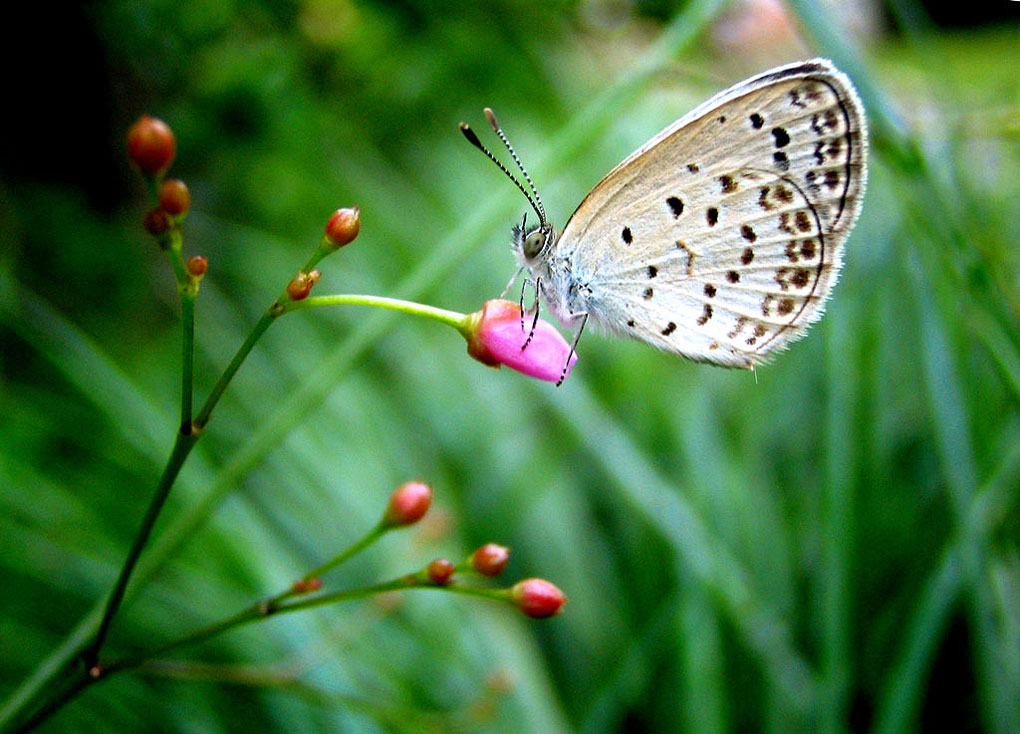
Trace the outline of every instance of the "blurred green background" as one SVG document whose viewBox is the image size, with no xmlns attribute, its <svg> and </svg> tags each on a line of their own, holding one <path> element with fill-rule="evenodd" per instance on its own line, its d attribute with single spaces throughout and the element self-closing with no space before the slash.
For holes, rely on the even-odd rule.
<svg viewBox="0 0 1020 734">
<path fill-rule="evenodd" d="M 418 731 L 551 732 L 1020 731 L 1020 299 L 1017 239 L 1020 234 L 1020 3 L 1003 0 L 934 17 L 910 1 L 835 3 L 496 0 L 486 4 L 333 0 L 247 3 L 166 0 L 26 8 L 28 21 L 8 23 L 0 210 L 0 401 L 0 701 L 25 694 L 110 588 L 151 495 L 177 428 L 180 327 L 172 275 L 140 225 L 146 196 L 122 154 L 125 129 L 145 111 L 167 120 L 179 139 L 172 175 L 186 180 L 194 197 L 184 248 L 210 259 L 198 304 L 196 375 L 199 402 L 258 317 L 313 249 L 333 208 L 362 207 L 361 238 L 325 264 L 317 293 L 358 292 L 405 297 L 467 313 L 498 294 L 514 269 L 508 230 L 528 205 L 456 131 L 461 119 L 486 132 L 481 107 L 491 105 L 528 165 L 557 226 L 608 169 L 664 126 L 721 88 L 774 65 L 823 54 L 857 82 L 872 124 L 871 185 L 828 314 L 809 336 L 756 374 L 688 364 L 637 343 L 586 333 L 572 377 L 560 388 L 473 362 L 456 334 L 433 323 L 355 307 L 302 311 L 275 324 L 240 371 L 181 476 L 112 630 L 106 654 L 128 654 L 221 618 L 278 589 L 357 538 L 377 519 L 392 488 L 412 477 L 434 485 L 435 509 L 421 526 L 385 539 L 327 579 L 327 588 L 346 588 L 415 570 L 440 554 L 457 559 L 489 540 L 514 548 L 506 583 L 533 575 L 553 580 L 571 599 L 562 616 L 541 623 L 489 602 L 429 591 L 317 609 L 252 625 L 89 689 L 46 723 L 45 731 Z"/>
</svg>

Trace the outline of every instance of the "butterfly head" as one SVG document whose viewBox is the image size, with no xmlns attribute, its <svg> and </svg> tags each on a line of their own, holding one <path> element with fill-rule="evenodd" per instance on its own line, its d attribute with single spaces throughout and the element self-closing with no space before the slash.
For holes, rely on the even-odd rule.
<svg viewBox="0 0 1020 734">
<path fill-rule="evenodd" d="M 555 240 L 555 231 L 550 223 L 543 221 L 536 225 L 528 227 L 526 218 L 520 225 L 514 225 L 512 230 L 513 236 L 512 244 L 514 251 L 523 264 L 530 265 L 544 258 Z"/>
<path fill-rule="evenodd" d="M 468 125 L 462 122 L 459 127 L 469 142 L 483 152 L 517 187 L 526 197 L 539 218 L 539 224 L 529 228 L 526 222 L 526 215 L 521 224 L 513 226 L 513 248 L 523 265 L 529 266 L 542 259 L 555 241 L 555 232 L 551 224 L 547 222 L 543 203 L 533 182 L 495 117 L 491 109 L 487 108 L 483 111 L 491 127 L 503 143 L 528 185 L 528 189 L 482 144 Z"/>
</svg>

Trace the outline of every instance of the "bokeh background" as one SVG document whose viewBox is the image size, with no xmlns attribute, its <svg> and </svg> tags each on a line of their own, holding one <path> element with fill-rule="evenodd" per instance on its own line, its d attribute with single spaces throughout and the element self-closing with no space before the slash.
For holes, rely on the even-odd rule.
<svg viewBox="0 0 1020 734">
<path fill-rule="evenodd" d="M 29 692 L 109 591 L 152 492 L 177 428 L 180 332 L 176 291 L 166 263 L 140 227 L 146 195 L 122 154 L 125 129 L 145 111 L 167 120 L 179 138 L 172 175 L 186 179 L 194 198 L 184 248 L 210 259 L 198 304 L 196 378 L 200 401 L 252 325 L 313 248 L 332 209 L 360 205 L 362 236 L 326 263 L 316 293 L 360 292 L 405 297 L 466 313 L 498 294 L 513 271 L 508 228 L 528 208 L 518 192 L 458 134 L 461 119 L 486 132 L 481 107 L 492 106 L 527 163 L 557 225 L 609 168 L 661 128 L 722 87 L 777 64 L 818 55 L 830 57 L 858 83 L 872 126 L 871 176 L 863 215 L 846 249 L 846 267 L 826 316 L 809 336 L 754 375 L 685 363 L 639 344 L 586 333 L 572 377 L 559 388 L 469 360 L 459 335 L 434 323 L 356 307 L 305 311 L 276 323 L 240 371 L 181 476 L 110 635 L 108 654 L 128 654 L 221 618 L 278 589 L 357 538 L 377 519 L 392 488 L 412 477 L 434 485 L 436 506 L 422 526 L 390 536 L 326 579 L 330 589 L 387 579 L 493 540 L 514 549 L 505 580 L 545 576 L 570 596 L 564 615 L 539 623 L 494 603 L 429 590 L 319 609 L 254 624 L 92 688 L 45 723 L 44 731 L 412 731 L 551 732 L 1020 731 L 1020 332 L 1020 224 L 1020 3 L 1000 0 L 932 11 L 914 3 L 618 0 L 449 2 L 163 0 L 24 7 L 28 19 L 6 21 L 0 217 L 0 411 L 0 701 Z"/>
</svg>

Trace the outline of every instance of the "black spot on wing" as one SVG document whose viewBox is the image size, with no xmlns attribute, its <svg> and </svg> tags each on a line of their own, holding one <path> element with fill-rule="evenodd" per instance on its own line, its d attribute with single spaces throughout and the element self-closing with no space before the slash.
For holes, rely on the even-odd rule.
<svg viewBox="0 0 1020 734">
<path fill-rule="evenodd" d="M 674 218 L 679 218 L 684 210 L 684 203 L 679 197 L 671 196 L 666 199 L 666 202 L 672 213 Z"/>
</svg>

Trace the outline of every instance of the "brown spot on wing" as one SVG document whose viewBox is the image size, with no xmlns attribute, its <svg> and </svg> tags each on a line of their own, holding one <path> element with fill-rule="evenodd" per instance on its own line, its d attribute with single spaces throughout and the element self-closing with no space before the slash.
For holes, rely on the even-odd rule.
<svg viewBox="0 0 1020 734">
<path fill-rule="evenodd" d="M 796 288 L 804 288 L 809 284 L 811 277 L 811 271 L 806 268 L 797 268 L 790 280 Z"/>
</svg>

